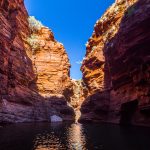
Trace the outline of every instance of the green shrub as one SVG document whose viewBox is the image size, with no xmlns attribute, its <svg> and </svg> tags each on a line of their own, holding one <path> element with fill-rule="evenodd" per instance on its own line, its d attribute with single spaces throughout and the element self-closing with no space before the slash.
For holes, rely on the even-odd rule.
<svg viewBox="0 0 150 150">
<path fill-rule="evenodd" d="M 93 46 L 92 49 L 91 53 L 92 52 L 96 49 L 96 46 Z"/>
<path fill-rule="evenodd" d="M 30 29 L 32 30 L 30 31 L 35 31 L 40 30 L 43 26 L 41 22 L 37 20 L 36 20 L 34 16 L 30 16 L 28 19 Z"/>
<path fill-rule="evenodd" d="M 28 37 L 27 41 L 28 43 L 31 47 L 34 53 L 35 51 L 36 50 L 40 47 L 39 43 L 38 36 L 34 35 L 30 35 L 32 36 Z"/>
</svg>

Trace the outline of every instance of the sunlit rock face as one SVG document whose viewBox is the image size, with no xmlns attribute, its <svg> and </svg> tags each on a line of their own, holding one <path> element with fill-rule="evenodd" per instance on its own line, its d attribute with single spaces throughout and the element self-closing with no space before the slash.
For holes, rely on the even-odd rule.
<svg viewBox="0 0 150 150">
<path fill-rule="evenodd" d="M 106 67 L 107 63 L 106 59 L 104 55 L 104 49 L 106 44 L 111 42 L 110 41 L 117 33 L 120 27 L 120 23 L 125 13 L 125 12 L 130 5 L 126 6 L 126 0 L 121 0 L 120 2 L 114 3 L 96 23 L 94 27 L 93 35 L 91 37 L 88 41 L 86 45 L 86 55 L 83 61 L 82 65 L 81 70 L 83 73 L 83 80 L 87 86 L 90 91 L 90 94 L 94 93 L 97 91 L 102 91 L 110 88 L 109 70 L 110 69 Z M 135 0 L 130 2 L 135 2 Z"/>
<path fill-rule="evenodd" d="M 81 80 L 77 80 L 73 79 L 71 80 L 72 86 L 72 90 L 71 94 L 72 94 L 70 97 L 69 104 L 74 108 L 75 114 L 75 121 L 78 122 L 79 117 L 80 119 L 81 114 L 80 109 L 82 104 L 86 97 L 88 93 L 88 90 L 85 85 L 83 81 Z"/>
<path fill-rule="evenodd" d="M 72 79 L 71 81 L 72 85 L 72 93 L 73 93 L 70 99 L 70 104 L 75 108 L 79 108 L 84 100 L 88 93 L 88 90 L 82 80 L 76 80 Z"/>
<path fill-rule="evenodd" d="M 36 24 L 39 30 L 34 33 L 30 26 L 28 14 L 24 6 L 23 0 L 0 0 L 0 53 L 1 57 L 0 58 L 0 122 L 22 122 L 45 121 L 51 121 L 49 116 L 54 115 L 59 115 L 65 120 L 73 120 L 74 116 L 73 111 L 67 104 L 66 99 L 63 94 L 65 90 L 69 91 L 67 88 L 70 80 L 69 76 L 69 72 L 70 66 L 68 58 L 64 48 L 61 44 L 55 41 L 52 32 L 47 28 L 43 26 L 41 28 L 40 24 Z M 38 51 L 37 49 L 36 41 L 38 44 Z M 33 41 L 33 45 L 29 43 Z M 38 39 L 33 39 L 36 37 Z"/>
<path fill-rule="evenodd" d="M 111 6 L 105 13 L 100 20 L 98 20 L 94 28 L 94 31 L 92 36 L 87 43 L 87 47 L 86 56 L 83 62 L 81 69 L 83 73 L 83 79 L 86 85 L 89 90 L 89 95 L 83 104 L 81 109 L 82 115 L 81 120 L 90 120 L 111 122 L 120 123 L 127 123 L 150 125 L 150 107 L 149 109 L 150 101 L 150 84 L 149 80 L 150 76 L 150 71 L 149 73 L 150 66 L 149 62 L 150 54 L 149 47 L 150 49 L 150 34 L 148 26 L 150 26 L 150 0 L 130 0 L 126 1 L 124 0 L 120 0 Z"/>
<path fill-rule="evenodd" d="M 31 58 L 33 63 L 34 69 L 35 74 L 37 79 L 36 82 L 37 89 L 40 94 L 47 97 L 53 94 L 54 95 L 61 94 L 65 93 L 65 90 L 69 89 L 71 85 L 70 74 L 70 65 L 68 57 L 63 45 L 55 40 L 52 31 L 46 27 L 45 27 L 41 25 L 41 26 L 37 28 L 35 23 L 38 22 L 30 17 L 29 20 L 30 25 L 31 29 L 31 35 L 32 36 L 28 37 L 28 42 L 32 50 Z"/>
</svg>

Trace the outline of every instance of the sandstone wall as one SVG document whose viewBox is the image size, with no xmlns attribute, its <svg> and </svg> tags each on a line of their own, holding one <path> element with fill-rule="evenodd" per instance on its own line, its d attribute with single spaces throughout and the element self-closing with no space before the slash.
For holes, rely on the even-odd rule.
<svg viewBox="0 0 150 150">
<path fill-rule="evenodd" d="M 61 44 L 55 41 L 51 31 L 47 28 L 44 27 L 35 34 L 39 39 L 39 50 L 33 53 L 33 49 L 31 45 L 29 45 L 28 38 L 30 38 L 33 33 L 29 27 L 28 19 L 28 15 L 26 9 L 25 9 L 23 0 L 2 0 L 0 3 L 0 65 L 0 122 L 21 122 L 42 121 L 46 121 L 50 120 L 50 115 L 56 114 L 61 116 L 65 120 L 73 120 L 73 110 L 68 106 L 65 97 L 62 95 L 68 85 L 66 84 L 70 81 L 69 74 L 70 64 L 65 50 Z"/>
<path fill-rule="evenodd" d="M 76 80 L 72 79 L 71 81 L 72 85 L 72 95 L 70 99 L 70 104 L 76 109 L 80 108 L 81 105 L 88 93 L 88 90 L 82 80 Z"/>
<path fill-rule="evenodd" d="M 85 59 L 83 62 L 81 69 L 83 73 L 83 79 L 87 86 L 90 91 L 88 96 L 81 108 L 82 114 L 81 120 L 114 122 L 117 123 L 128 123 L 150 125 L 149 119 L 150 117 L 149 113 L 150 97 L 150 84 L 149 80 L 150 78 L 149 65 L 150 50 L 149 52 L 150 44 L 150 33 L 148 27 L 150 24 L 150 16 L 149 12 L 150 8 L 150 0 L 128 0 L 130 1 L 121 0 L 111 6 L 97 23 L 96 23 L 92 37 L 89 40 L 87 44 L 87 50 Z"/>
<path fill-rule="evenodd" d="M 73 79 L 71 80 L 72 86 L 71 85 L 72 89 L 71 91 L 73 92 L 70 93 L 70 97 L 69 104 L 74 108 L 75 114 L 75 121 L 77 122 L 81 115 L 80 109 L 83 102 L 87 96 L 88 92 L 88 90 L 83 81 L 81 80 L 77 80 Z"/>
<path fill-rule="evenodd" d="M 36 82 L 37 89 L 40 94 L 47 97 L 51 95 L 63 94 L 67 88 L 69 90 L 71 84 L 70 73 L 70 65 L 68 57 L 63 45 L 55 40 L 52 31 L 46 27 L 42 26 L 39 29 L 35 30 L 35 29 L 31 31 L 31 35 L 32 36 L 28 37 L 28 42 L 32 50 L 31 58 L 33 63 L 34 69 L 35 74 L 37 79 Z"/>
</svg>

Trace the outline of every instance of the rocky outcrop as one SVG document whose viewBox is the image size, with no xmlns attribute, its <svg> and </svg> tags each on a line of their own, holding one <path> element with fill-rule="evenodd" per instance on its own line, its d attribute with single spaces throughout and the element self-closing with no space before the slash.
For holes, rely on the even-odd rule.
<svg viewBox="0 0 150 150">
<path fill-rule="evenodd" d="M 85 83 L 81 80 L 77 80 L 73 79 L 71 80 L 72 84 L 72 95 L 70 99 L 70 104 L 75 108 L 79 108 L 84 100 L 88 93 L 88 90 L 84 84 Z"/>
<path fill-rule="evenodd" d="M 86 56 L 83 62 L 81 69 L 83 73 L 83 79 L 89 90 L 90 91 L 87 98 L 83 104 L 81 110 L 82 114 L 81 119 L 83 121 L 88 120 L 122 123 L 129 124 L 127 123 L 137 124 L 150 125 L 150 94 L 150 84 L 149 80 L 150 76 L 150 64 L 149 62 L 150 54 L 149 50 L 150 46 L 150 34 L 149 30 L 150 22 L 150 0 L 131 0 L 127 1 L 121 0 L 113 4 L 96 24 L 94 30 L 92 37 L 89 40 L 87 44 L 87 49 Z"/>
<path fill-rule="evenodd" d="M 54 37 L 51 31 L 47 28 L 43 26 L 41 28 L 40 24 L 31 24 L 37 28 L 33 31 L 28 20 L 28 15 L 26 9 L 25 9 L 23 0 L 2 0 L 0 3 L 0 56 L 1 54 L 0 61 L 0 122 L 22 122 L 45 121 L 49 121 L 51 115 L 56 115 L 60 116 L 65 120 L 74 120 L 74 115 L 73 110 L 67 104 L 66 99 L 63 94 L 65 91 L 69 91 L 69 81 L 70 83 L 69 72 L 70 66 L 68 58 L 64 48 L 61 44 L 54 40 Z"/>
<path fill-rule="evenodd" d="M 77 122 L 81 115 L 80 109 L 83 102 L 87 96 L 88 92 L 88 90 L 85 85 L 83 81 L 82 80 L 78 80 L 72 79 L 71 82 L 72 84 L 71 88 L 72 86 L 71 94 L 69 104 L 74 108 L 75 114 L 75 121 Z"/>
<path fill-rule="evenodd" d="M 45 27 L 38 21 L 33 17 L 31 17 L 27 20 L 29 20 L 30 30 L 31 28 L 31 33 L 30 37 L 28 37 L 27 41 L 29 44 L 32 50 L 30 55 L 32 60 L 33 64 L 34 71 L 36 75 L 36 84 L 38 92 L 40 95 L 48 97 L 48 96 L 53 95 L 61 94 L 65 93 L 65 90 L 69 90 L 71 86 L 70 71 L 70 65 L 68 57 L 63 45 L 55 40 L 52 31 L 46 27 Z"/>
</svg>

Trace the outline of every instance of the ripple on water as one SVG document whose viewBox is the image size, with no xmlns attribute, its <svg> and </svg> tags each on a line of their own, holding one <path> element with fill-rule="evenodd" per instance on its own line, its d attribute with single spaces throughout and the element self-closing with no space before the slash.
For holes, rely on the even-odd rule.
<svg viewBox="0 0 150 150">
<path fill-rule="evenodd" d="M 85 138 L 82 129 L 82 125 L 80 124 L 73 124 L 69 127 L 63 129 L 65 129 L 65 132 L 60 132 L 61 128 L 58 127 L 61 127 L 61 124 L 51 124 L 51 129 L 50 133 L 37 134 L 34 140 L 34 150 L 64 150 L 68 149 L 73 150 L 86 150 L 85 146 L 86 144 Z"/>
<path fill-rule="evenodd" d="M 123 128 L 119 126 L 115 125 L 103 124 L 72 124 L 58 123 L 50 124 L 43 123 L 39 124 L 24 124 L 12 125 L 4 127 L 0 130 L 0 150 L 150 150 L 150 141 L 149 143 L 150 135 L 150 129 L 141 127 L 129 127 Z"/>
</svg>

